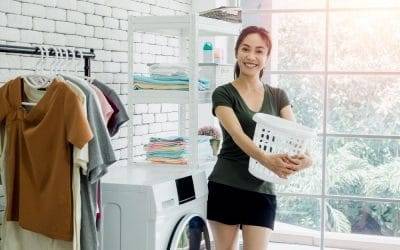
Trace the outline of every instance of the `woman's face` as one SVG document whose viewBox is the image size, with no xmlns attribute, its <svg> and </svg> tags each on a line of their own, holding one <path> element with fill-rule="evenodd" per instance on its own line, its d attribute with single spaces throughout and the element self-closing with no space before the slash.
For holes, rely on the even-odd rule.
<svg viewBox="0 0 400 250">
<path fill-rule="evenodd" d="M 259 34 L 253 33 L 246 36 L 243 40 L 238 49 L 236 57 L 238 64 L 240 68 L 240 73 L 248 76 L 252 76 L 256 75 L 258 77 L 260 72 L 264 67 L 266 63 L 268 49 L 266 43 Z"/>
</svg>

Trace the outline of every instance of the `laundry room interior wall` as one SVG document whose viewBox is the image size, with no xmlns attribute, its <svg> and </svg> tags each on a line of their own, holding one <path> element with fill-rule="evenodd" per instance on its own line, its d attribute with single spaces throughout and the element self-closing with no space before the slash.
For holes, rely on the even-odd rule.
<svg viewBox="0 0 400 250">
<path fill-rule="evenodd" d="M 94 48 L 96 56 L 91 65 L 92 76 L 106 83 L 118 93 L 123 101 L 127 104 L 128 84 L 127 74 L 128 70 L 128 46 L 127 41 L 128 15 L 176 15 L 189 13 L 192 9 L 192 0 L 143 0 L 139 1 L 125 0 L 90 0 L 86 1 L 72 0 L 0 0 L 0 44 L 32 46 L 40 45 L 69 46 L 85 49 Z M 142 144 L 148 138 L 148 134 L 175 131 L 178 126 L 178 105 L 164 104 L 135 105 L 135 114 L 132 118 L 135 125 L 135 134 L 134 141 L 136 146 L 135 150 L 136 154 L 143 154 Z M 179 51 L 177 37 L 157 36 L 151 34 L 135 33 L 136 58 L 134 68 L 146 73 L 146 63 L 153 62 L 176 62 Z M 25 56 L 0 54 L 0 86 L 13 77 L 31 72 L 37 63 L 38 59 L 31 56 Z M 113 138 L 112 142 L 116 155 L 119 160 L 115 165 L 127 165 L 127 125 Z"/>
</svg>

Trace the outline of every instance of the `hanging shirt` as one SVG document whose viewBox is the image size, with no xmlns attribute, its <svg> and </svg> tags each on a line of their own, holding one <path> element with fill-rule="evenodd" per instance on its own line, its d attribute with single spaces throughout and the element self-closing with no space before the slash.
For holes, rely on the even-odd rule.
<svg viewBox="0 0 400 250">
<path fill-rule="evenodd" d="M 99 88 L 91 84 L 90 86 L 95 92 L 97 96 L 100 103 L 101 108 L 105 124 L 109 124 L 108 123 L 114 111 L 104 95 Z"/>
<path fill-rule="evenodd" d="M 97 250 L 99 245 L 98 235 L 96 229 L 96 203 L 97 183 L 103 175 L 107 172 L 107 168 L 116 161 L 115 154 L 112 147 L 110 138 L 102 117 L 101 110 L 99 109 L 97 97 L 93 90 L 89 86 L 87 82 L 81 78 L 69 75 L 63 75 L 63 78 L 75 84 L 83 91 L 86 96 L 87 106 L 87 117 L 95 138 L 89 142 L 89 159 L 87 175 L 81 175 L 81 194 L 82 204 L 86 204 L 82 208 L 81 239 L 81 250 Z"/>
<path fill-rule="evenodd" d="M 0 231 L 1 234 L 0 249 L 25 250 L 27 249 L 32 250 L 73 250 L 72 242 L 68 241 L 58 240 L 52 239 L 43 235 L 21 228 L 18 222 L 11 221 L 7 221 L 3 217 L 3 224 Z M 4 170 L 6 169 L 5 162 L 5 156 L 6 154 L 4 145 L 7 143 L 7 138 L 4 134 L 3 127 L 0 122 L 0 142 L 3 141 L 3 143 L 0 143 L 0 166 L 1 176 L 4 177 Z"/>
<path fill-rule="evenodd" d="M 71 145 L 81 148 L 90 141 L 93 136 L 87 120 L 84 115 L 78 96 L 64 83 L 58 80 L 53 81 L 44 95 L 37 104 L 29 112 L 21 105 L 24 91 L 22 78 L 18 77 L 0 88 L 0 123 L 5 119 L 6 133 L 9 139 L 7 146 L 6 167 L 6 192 L 7 196 L 6 219 L 10 221 L 18 221 L 20 226 L 25 229 L 42 234 L 51 238 L 68 241 L 72 241 L 72 220 L 71 153 Z"/>
<path fill-rule="evenodd" d="M 94 79 L 92 83 L 94 85 L 99 88 L 107 99 L 114 111 L 107 125 L 107 126 L 110 136 L 113 136 L 118 133 L 119 130 L 122 125 L 129 120 L 129 117 L 126 110 L 124 105 L 121 101 L 116 92 L 105 84 L 95 79 Z"/>
<path fill-rule="evenodd" d="M 73 152 L 72 190 L 73 198 L 73 239 L 72 246 L 68 250 L 80 250 L 80 239 L 81 217 L 81 206 L 80 183 L 80 168 L 83 172 L 87 172 L 88 154 L 88 144 L 86 144 L 81 150 L 74 145 Z M 47 249 L 43 246 L 53 246 L 48 250 L 63 250 L 70 245 L 60 242 L 56 242 L 56 240 L 43 236 L 36 236 L 34 232 L 20 229 L 18 223 L 7 223 L 5 229 L 7 234 L 3 241 L 5 241 L 4 246 L 11 247 L 8 249 L 19 249 L 30 248 Z M 46 91 L 32 88 L 26 83 L 25 76 L 24 78 L 24 92 L 27 98 L 27 101 L 37 103 L 45 95 Z M 79 98 L 86 118 L 86 97 L 82 91 L 75 85 L 67 81 L 64 81 Z M 19 242 L 19 248 L 12 242 Z"/>
</svg>

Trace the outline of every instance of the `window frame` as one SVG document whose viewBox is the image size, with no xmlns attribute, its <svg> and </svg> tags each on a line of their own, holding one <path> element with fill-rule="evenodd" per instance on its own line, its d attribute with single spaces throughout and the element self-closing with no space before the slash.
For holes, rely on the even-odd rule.
<svg viewBox="0 0 400 250">
<path fill-rule="evenodd" d="M 320 243 L 321 249 L 324 249 L 326 226 L 326 203 L 328 199 L 351 200 L 355 201 L 385 203 L 387 202 L 394 203 L 400 203 L 400 199 L 390 198 L 364 197 L 352 195 L 335 195 L 327 194 L 327 143 L 329 138 L 351 138 L 374 139 L 387 139 L 400 140 L 400 135 L 387 135 L 379 134 L 373 135 L 369 134 L 327 133 L 328 101 L 328 82 L 330 76 L 341 75 L 357 75 L 366 76 L 371 75 L 394 76 L 400 76 L 400 71 L 331 71 L 328 69 L 329 61 L 329 45 L 330 23 L 329 21 L 330 13 L 334 12 L 357 11 L 400 11 L 400 7 L 382 7 L 334 8 L 330 7 L 330 0 L 325 0 L 325 8 L 293 9 L 243 9 L 243 14 L 247 14 L 268 16 L 272 19 L 272 14 L 281 13 L 279 14 L 300 13 L 324 13 L 325 19 L 325 31 L 323 70 L 319 71 L 293 71 L 271 70 L 271 57 L 264 72 L 264 76 L 267 81 L 270 80 L 272 75 L 319 75 L 323 77 L 323 111 L 322 132 L 317 135 L 322 138 L 321 193 L 317 194 L 291 193 L 286 193 L 278 192 L 277 195 L 284 197 L 303 198 L 314 198 L 320 200 L 320 224 Z M 271 19 L 267 22 L 271 25 Z M 272 27 L 265 27 L 269 30 Z M 269 0 L 270 3 L 275 0 Z"/>
</svg>

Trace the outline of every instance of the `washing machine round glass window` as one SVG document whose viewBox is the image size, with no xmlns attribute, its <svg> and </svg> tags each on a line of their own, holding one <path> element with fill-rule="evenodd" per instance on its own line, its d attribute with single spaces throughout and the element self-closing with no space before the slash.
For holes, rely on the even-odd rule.
<svg viewBox="0 0 400 250">
<path fill-rule="evenodd" d="M 191 214 L 183 217 L 177 224 L 174 229 L 174 231 L 169 241 L 167 250 L 211 250 L 210 237 L 206 221 L 200 216 L 195 214 Z"/>
</svg>

